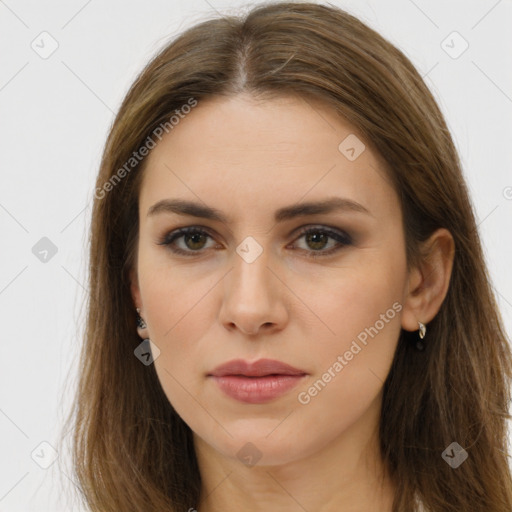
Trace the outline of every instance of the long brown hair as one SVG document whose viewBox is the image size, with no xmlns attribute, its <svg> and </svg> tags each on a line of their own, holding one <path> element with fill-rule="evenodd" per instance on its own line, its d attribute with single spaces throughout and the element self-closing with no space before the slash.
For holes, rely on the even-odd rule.
<svg viewBox="0 0 512 512">
<path fill-rule="evenodd" d="M 88 314 L 73 424 L 74 466 L 86 504 L 95 512 L 186 511 L 198 504 L 201 482 L 190 430 L 170 404 L 161 387 L 153 365 L 145 366 L 132 354 L 139 342 L 128 274 L 136 263 L 138 227 L 138 196 L 145 159 L 126 166 L 132 156 L 178 108 L 209 97 L 247 92 L 265 98 L 287 94 L 320 99 L 356 127 L 384 159 L 390 179 L 401 197 L 409 266 L 422 260 L 418 245 L 440 226 L 450 230 L 455 240 L 455 254 L 450 286 L 440 311 L 428 327 L 426 351 L 416 352 L 407 332 L 401 332 L 392 367 L 384 386 L 380 431 L 381 453 L 397 486 L 393 512 L 416 511 L 415 501 L 418 497 L 429 511 L 511 512 L 512 508 L 512 479 L 507 457 L 507 424 L 512 372 L 512 358 L 483 257 L 473 211 L 453 141 L 433 96 L 409 60 L 395 47 L 356 18 L 337 8 L 310 3 L 278 3 L 258 6 L 242 17 L 223 17 L 198 23 L 168 44 L 143 70 L 123 101 L 108 138 L 97 179 L 91 227 Z M 454 441 L 468 452 L 469 458 L 455 470 L 440 455 Z"/>
</svg>

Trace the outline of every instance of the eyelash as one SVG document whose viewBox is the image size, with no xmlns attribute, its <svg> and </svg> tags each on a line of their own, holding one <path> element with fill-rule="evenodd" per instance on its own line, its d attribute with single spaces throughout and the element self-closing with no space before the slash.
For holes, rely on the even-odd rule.
<svg viewBox="0 0 512 512">
<path fill-rule="evenodd" d="M 304 249 L 298 249 L 307 252 L 307 257 L 313 258 L 320 258 L 329 256 L 339 251 L 345 246 L 353 245 L 352 239 L 348 234 L 341 232 L 334 231 L 324 227 L 307 227 L 302 229 L 295 240 L 297 240 L 309 234 L 318 233 L 324 234 L 338 242 L 338 245 L 328 250 L 308 251 Z M 158 245 L 168 246 L 173 253 L 191 257 L 201 254 L 202 250 L 195 251 L 191 250 L 186 251 L 177 247 L 173 246 L 174 242 L 186 235 L 200 234 L 213 238 L 207 231 L 198 227 L 184 227 L 168 233 L 158 242 Z"/>
</svg>

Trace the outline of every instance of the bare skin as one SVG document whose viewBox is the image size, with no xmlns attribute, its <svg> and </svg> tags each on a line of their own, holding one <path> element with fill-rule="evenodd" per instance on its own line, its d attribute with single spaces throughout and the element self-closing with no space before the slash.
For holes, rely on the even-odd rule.
<svg viewBox="0 0 512 512">
<path fill-rule="evenodd" d="M 427 242 L 431 256 L 419 267 L 407 271 L 400 202 L 384 171 L 384 163 L 369 143 L 353 161 L 339 147 L 341 141 L 358 132 L 323 104 L 292 97 L 262 101 L 243 95 L 203 101 L 167 135 L 149 155 L 139 201 L 140 230 L 137 267 L 132 274 L 132 296 L 148 327 L 138 331 L 142 337 L 149 337 L 160 351 L 154 365 L 168 399 L 193 432 L 202 481 L 201 502 L 189 504 L 200 512 L 232 511 L 391 512 L 395 489 L 379 453 L 378 430 L 383 384 L 388 373 L 401 329 L 418 331 L 418 320 L 426 324 L 436 315 L 447 292 L 453 257 L 453 239 L 447 230 L 437 230 Z M 294 389 L 264 404 L 249 404 L 225 395 L 208 374 L 219 364 L 237 358 L 253 361 L 262 358 L 276 359 L 303 370 L 307 374 Z M 163 199 L 185 199 L 218 210 L 226 217 L 223 222 L 164 210 L 147 215 L 151 207 Z M 277 209 L 337 197 L 363 206 L 274 220 Z M 190 226 L 207 233 L 181 236 L 168 245 L 159 245 L 170 232 Z M 259 255 L 249 263 L 237 247 Z M 303 227 L 317 229 L 311 236 L 300 232 Z M 172 248 L 187 252 L 177 255 Z"/>
</svg>

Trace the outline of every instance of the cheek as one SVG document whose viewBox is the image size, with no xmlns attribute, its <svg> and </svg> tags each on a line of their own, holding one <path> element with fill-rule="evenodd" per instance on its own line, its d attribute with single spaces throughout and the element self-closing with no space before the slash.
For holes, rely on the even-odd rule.
<svg viewBox="0 0 512 512">
<path fill-rule="evenodd" d="M 296 428 L 316 430 L 320 442 L 336 437 L 341 432 L 347 431 L 367 414 L 376 416 L 369 423 L 378 418 L 380 405 L 379 396 L 391 366 L 401 328 L 400 318 L 402 307 L 403 268 L 399 260 L 393 264 L 391 259 L 384 258 L 381 253 L 380 263 L 376 261 L 363 268 L 351 267 L 339 272 L 337 279 L 331 279 L 326 287 L 327 293 L 323 303 L 317 302 L 317 307 L 323 320 L 335 334 L 325 335 L 315 343 L 312 359 L 315 363 L 316 373 L 297 391 L 296 398 L 299 405 L 296 417 L 300 419 L 301 425 Z M 294 433 L 290 424 L 290 432 L 283 432 L 283 438 Z M 324 419 L 319 425 L 318 418 Z"/>
<path fill-rule="evenodd" d="M 328 328 L 318 332 L 324 333 L 314 345 L 314 357 L 316 373 L 307 385 L 317 383 L 310 393 L 306 387 L 301 388 L 306 394 L 304 401 L 326 402 L 330 399 L 348 401 L 356 408 L 368 406 L 369 402 L 375 398 L 388 374 L 401 330 L 401 316 L 404 284 L 406 279 L 406 267 L 405 256 L 395 252 L 371 250 L 367 252 L 355 262 L 333 270 L 325 279 L 316 280 L 314 286 L 304 284 L 303 294 L 309 288 L 312 308 Z M 318 394 L 324 397 L 316 400 Z M 330 388 L 328 393 L 323 388 Z"/>
<path fill-rule="evenodd" d="M 163 354 L 171 351 L 175 360 L 179 360 L 180 356 L 193 353 L 208 327 L 207 317 L 213 322 L 213 312 L 210 305 L 211 294 L 218 280 L 211 277 L 188 279 L 177 271 L 158 275 L 159 279 L 151 279 L 145 288 L 143 298 L 147 313 L 146 316 L 151 339 L 158 344 Z"/>
<path fill-rule="evenodd" d="M 141 296 L 145 309 L 151 336 L 162 344 L 167 344 L 176 338 L 176 333 L 183 330 L 183 326 L 187 325 L 187 336 L 194 339 L 194 327 L 200 327 L 197 322 L 192 322 L 190 317 L 196 317 L 204 309 L 205 299 L 218 280 L 212 265 L 196 264 L 188 262 L 182 263 L 174 261 L 165 247 L 153 248 L 148 240 L 145 245 L 140 248 L 138 272 Z"/>
<path fill-rule="evenodd" d="M 156 371 L 165 393 L 174 407 L 181 410 L 194 403 L 187 389 L 194 394 L 204 373 L 210 368 L 209 361 L 205 359 L 205 346 L 209 338 L 207 332 L 215 320 L 215 313 L 210 299 L 215 293 L 215 286 L 219 284 L 219 276 L 211 271 L 206 271 L 201 274 L 189 267 L 183 266 L 172 267 L 167 260 L 164 264 L 140 257 L 139 280 L 150 340 L 158 347 L 160 353 L 154 364 Z"/>
<path fill-rule="evenodd" d="M 404 285 L 407 277 L 405 255 L 399 252 L 383 248 L 370 248 L 350 254 L 334 267 L 325 267 L 315 271 L 314 276 L 305 268 L 294 267 L 297 278 L 293 285 L 294 292 L 302 298 L 316 319 L 324 342 L 320 347 L 332 347 L 337 350 L 349 347 L 352 340 L 358 337 L 364 343 L 365 335 L 369 338 L 368 329 L 376 336 L 375 327 L 378 331 L 378 339 L 389 339 L 396 341 L 400 328 L 400 313 L 402 306 Z"/>
</svg>

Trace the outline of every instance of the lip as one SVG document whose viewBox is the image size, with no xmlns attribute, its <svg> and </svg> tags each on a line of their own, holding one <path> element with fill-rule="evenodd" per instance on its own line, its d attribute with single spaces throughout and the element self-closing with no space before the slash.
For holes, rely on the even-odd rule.
<svg viewBox="0 0 512 512">
<path fill-rule="evenodd" d="M 240 359 L 230 361 L 219 366 L 209 373 L 208 377 L 212 378 L 223 392 L 230 397 L 242 402 L 256 404 L 268 402 L 282 396 L 296 386 L 307 374 L 306 372 L 279 361 L 268 359 L 261 359 L 252 363 Z"/>
<path fill-rule="evenodd" d="M 217 377 L 223 377 L 229 375 L 234 375 L 250 377 L 259 377 L 271 375 L 286 375 L 290 376 L 305 375 L 305 371 L 293 367 L 280 361 L 269 359 L 261 359 L 251 363 L 241 359 L 236 359 L 222 364 L 214 369 L 209 375 Z"/>
</svg>

